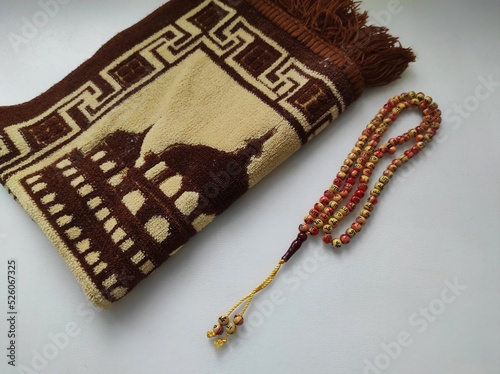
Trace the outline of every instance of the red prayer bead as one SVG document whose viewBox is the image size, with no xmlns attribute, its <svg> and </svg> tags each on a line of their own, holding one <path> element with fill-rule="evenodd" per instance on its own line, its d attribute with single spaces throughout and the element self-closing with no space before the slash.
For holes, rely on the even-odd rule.
<svg viewBox="0 0 500 374">
<path fill-rule="evenodd" d="M 333 240 L 333 239 L 332 235 L 328 234 L 324 234 L 322 238 L 323 242 L 327 243 L 328 244 L 332 242 Z"/>
<path fill-rule="evenodd" d="M 339 192 L 339 195 L 343 198 L 347 197 L 349 195 L 349 191 L 348 191 L 345 189 L 343 189 L 343 190 Z"/>
<path fill-rule="evenodd" d="M 361 216 L 358 216 L 355 221 L 360 224 L 363 225 L 365 224 L 366 220 L 366 218 Z"/>
<path fill-rule="evenodd" d="M 309 215 L 313 217 L 313 218 L 317 218 L 319 215 L 319 211 L 315 210 L 316 209 L 312 209 L 309 211 Z"/>
<path fill-rule="evenodd" d="M 359 189 L 355 191 L 354 195 L 360 198 L 363 198 L 365 196 L 365 192 L 363 190 Z"/>
<path fill-rule="evenodd" d="M 364 183 L 360 183 L 358 186 L 358 189 L 362 191 L 366 191 L 368 189 L 368 185 Z"/>
<path fill-rule="evenodd" d="M 365 160 L 365 161 L 370 158 L 370 153 L 369 153 L 365 151 L 363 151 L 360 156 L 362 157 L 359 157 Z"/>
<path fill-rule="evenodd" d="M 317 212 L 321 212 L 324 208 L 325 207 L 324 204 L 320 203 L 316 203 L 314 206 L 314 210 L 319 211 Z"/>
<path fill-rule="evenodd" d="M 420 125 L 415 128 L 417 132 L 417 133 L 421 134 L 425 133 L 426 129 L 426 127 L 421 125 Z"/>
<path fill-rule="evenodd" d="M 346 181 L 347 184 L 354 185 L 356 183 L 356 179 L 352 177 L 349 177 Z"/>
<path fill-rule="evenodd" d="M 320 199 L 320 203 L 324 205 L 327 205 L 329 203 L 330 199 L 328 197 L 324 196 L 323 195 Z"/>
<path fill-rule="evenodd" d="M 343 181 L 343 180 L 339 178 L 335 178 L 333 181 L 333 185 L 335 185 L 339 187 L 342 185 Z"/>
<path fill-rule="evenodd" d="M 303 224 L 299 225 L 299 230 L 301 233 L 305 233 L 309 231 L 309 226 L 306 224 Z"/>
<path fill-rule="evenodd" d="M 332 208 L 328 207 L 324 209 L 323 212 L 325 214 L 329 216 L 331 216 L 334 212 L 334 210 Z"/>
<path fill-rule="evenodd" d="M 351 195 L 350 201 L 355 204 L 358 204 L 361 200 L 361 198 L 355 195 L 353 195 L 352 197 Z"/>
<path fill-rule="evenodd" d="M 330 199 L 332 198 L 334 194 L 333 191 L 329 190 L 325 190 L 327 191 L 324 191 L 324 196 L 325 196 Z"/>
<path fill-rule="evenodd" d="M 323 213 L 322 213 L 319 215 L 319 219 L 324 222 L 327 222 L 330 217 L 327 214 Z"/>
<path fill-rule="evenodd" d="M 351 229 L 352 228 L 357 232 L 361 231 L 362 227 L 361 224 L 360 224 L 356 222 L 355 222 L 351 225 Z"/>
<path fill-rule="evenodd" d="M 312 227 L 309 227 L 309 231 L 311 235 L 315 236 L 318 235 L 319 231 L 320 230 L 316 227 L 314 226 L 310 226 Z"/>
<path fill-rule="evenodd" d="M 351 212 L 355 210 L 356 206 L 357 203 L 356 203 L 352 201 L 346 204 L 347 209 Z"/>
<path fill-rule="evenodd" d="M 314 220 L 314 219 L 315 218 L 310 215 L 309 215 L 305 217 L 304 220 L 307 224 L 312 224 Z"/>
<path fill-rule="evenodd" d="M 347 244 L 350 243 L 351 238 L 346 234 L 342 234 L 339 238 L 343 244 Z"/>
<path fill-rule="evenodd" d="M 401 160 L 397 159 L 396 159 L 392 161 L 392 164 L 396 166 L 397 167 L 403 166 L 402 165 L 402 164 Z"/>
</svg>

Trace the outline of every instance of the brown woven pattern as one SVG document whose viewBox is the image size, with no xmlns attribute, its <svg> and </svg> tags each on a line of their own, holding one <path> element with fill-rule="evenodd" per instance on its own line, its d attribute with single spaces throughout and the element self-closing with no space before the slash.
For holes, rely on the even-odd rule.
<svg viewBox="0 0 500 374">
<path fill-rule="evenodd" d="M 97 305 L 106 306 L 124 296 L 234 201 L 334 119 L 360 94 L 362 78 L 354 65 L 334 47 L 323 51 L 329 58 L 321 57 L 259 11 L 258 0 L 253 2 L 173 0 L 138 24 L 116 36 L 93 57 L 50 90 L 28 103 L 0 109 L 0 179 L 54 244 L 81 284 L 88 297 Z M 282 17 L 295 21 L 283 11 Z"/>
</svg>

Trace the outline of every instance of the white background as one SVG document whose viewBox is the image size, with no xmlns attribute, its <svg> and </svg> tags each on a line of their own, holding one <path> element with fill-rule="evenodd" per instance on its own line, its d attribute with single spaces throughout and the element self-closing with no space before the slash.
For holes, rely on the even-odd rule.
<svg viewBox="0 0 500 374">
<path fill-rule="evenodd" d="M 500 207 L 499 179 L 500 102 L 499 1 L 365 1 L 362 8 L 370 10 L 374 23 L 385 25 L 419 56 L 400 80 L 388 86 L 366 90 L 361 99 L 321 134 L 250 191 L 123 300 L 105 312 L 89 307 L 77 282 L 49 241 L 4 189 L 0 190 L 0 373 L 7 373 L 284 373 L 500 373 L 500 261 L 498 232 Z M 445 113 L 440 137 L 392 180 L 367 227 L 339 255 L 318 239 L 309 241 L 285 268 L 270 291 L 260 296 L 248 312 L 247 324 L 225 348 L 216 352 L 204 334 L 218 316 L 265 277 L 296 235 L 296 226 L 330 182 L 361 131 L 389 97 L 413 89 L 433 96 Z M 0 105 L 11 105 L 32 99 L 68 74 L 115 34 L 136 22 L 162 4 L 164 0 L 122 1 L 72 0 L 23 44 L 15 49 L 8 37 L 10 32 L 22 36 L 23 16 L 30 20 L 42 9 L 37 1 L 0 0 Z M 7 260 L 13 257 L 18 261 L 18 322 L 17 363 L 25 369 L 7 367 L 6 278 Z M 407 115 L 394 125 L 394 136 L 418 124 L 417 114 Z M 51 338 L 62 335 L 68 326 L 78 333 L 55 352 Z M 467 288 L 449 294 L 446 282 L 459 284 Z M 394 343 L 405 332 L 408 345 L 398 350 Z M 392 349 L 392 357 L 385 352 L 383 344 Z M 41 362 L 40 353 L 52 357 Z M 431 306 L 427 320 L 422 313 Z"/>
</svg>

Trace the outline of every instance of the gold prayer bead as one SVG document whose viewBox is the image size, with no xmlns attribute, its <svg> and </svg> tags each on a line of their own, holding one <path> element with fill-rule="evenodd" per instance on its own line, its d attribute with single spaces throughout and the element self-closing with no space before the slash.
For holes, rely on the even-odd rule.
<svg viewBox="0 0 500 374">
<path fill-rule="evenodd" d="M 381 176 L 379 179 L 380 182 L 384 184 L 387 184 L 388 183 L 390 179 L 386 176 Z"/>
<path fill-rule="evenodd" d="M 323 229 L 323 232 L 327 234 L 331 234 L 333 231 L 333 226 L 326 224 L 328 225 L 324 225 L 322 229 Z"/>
<path fill-rule="evenodd" d="M 337 202 L 332 200 L 332 201 L 329 202 L 329 207 L 335 210 L 338 208 L 338 204 Z"/>
<path fill-rule="evenodd" d="M 344 160 L 344 165 L 350 166 L 349 167 L 353 165 L 354 161 L 352 160 L 347 158 L 347 159 Z"/>
<path fill-rule="evenodd" d="M 215 325 L 214 326 L 212 330 L 212 332 L 216 335 L 221 335 L 223 333 L 224 329 L 224 327 L 220 324 L 219 323 Z"/>
<path fill-rule="evenodd" d="M 369 176 L 365 175 L 361 175 L 360 178 L 360 182 L 363 183 L 368 184 L 369 182 L 369 178 L 370 180 Z"/>
<path fill-rule="evenodd" d="M 338 220 L 335 218 L 330 218 L 328 222 L 330 226 L 331 225 L 334 229 L 339 223 L 339 220 Z"/>
<path fill-rule="evenodd" d="M 313 221 L 313 225 L 318 228 L 319 228 L 323 227 L 324 223 L 321 219 L 318 218 Z"/>
<path fill-rule="evenodd" d="M 341 213 L 343 212 L 338 211 L 334 213 L 334 218 L 338 221 L 340 222 L 344 217 L 345 216 Z"/>
<path fill-rule="evenodd" d="M 341 242 L 339 238 L 334 238 L 331 243 L 334 248 L 341 248 L 343 243 Z"/>
<path fill-rule="evenodd" d="M 408 162 L 409 158 L 405 155 L 403 155 L 405 154 L 401 155 L 398 157 L 400 161 L 404 164 Z"/>
<path fill-rule="evenodd" d="M 218 321 L 220 325 L 225 326 L 230 322 L 229 317 L 227 315 L 223 315 L 219 317 Z"/>
<path fill-rule="evenodd" d="M 396 165 L 392 164 L 388 166 L 387 169 L 394 173 L 397 171 L 398 167 Z"/>
<path fill-rule="evenodd" d="M 341 195 L 337 194 L 335 194 L 332 198 L 332 199 L 334 202 L 338 202 L 342 200 L 343 199 Z"/>
<path fill-rule="evenodd" d="M 240 314 L 236 314 L 233 319 L 233 323 L 238 326 L 243 324 L 244 320 L 243 316 Z"/>
<path fill-rule="evenodd" d="M 371 214 L 370 213 L 368 210 L 365 209 L 360 212 L 360 216 L 365 218 L 369 218 Z"/>
<path fill-rule="evenodd" d="M 232 334 L 234 334 L 236 332 L 237 328 L 235 324 L 233 323 L 229 323 L 228 325 L 227 323 L 226 329 L 227 333 Z"/>
<path fill-rule="evenodd" d="M 340 190 L 339 186 L 333 185 L 331 185 L 329 189 L 334 192 L 338 192 Z"/>
</svg>

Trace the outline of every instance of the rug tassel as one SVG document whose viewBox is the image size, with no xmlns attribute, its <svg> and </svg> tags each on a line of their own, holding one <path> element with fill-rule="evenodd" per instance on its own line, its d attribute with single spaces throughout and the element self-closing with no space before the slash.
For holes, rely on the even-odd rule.
<svg viewBox="0 0 500 374">
<path fill-rule="evenodd" d="M 361 12 L 359 8 L 359 2 L 351 0 L 271 0 L 303 24 L 305 28 L 314 32 L 323 39 L 341 50 L 357 65 L 362 74 L 365 85 L 373 86 L 386 84 L 400 77 L 410 62 L 415 62 L 415 56 L 410 48 L 403 48 L 400 44 L 398 39 L 389 34 L 387 28 L 375 25 L 368 25 L 368 12 Z"/>
<path fill-rule="evenodd" d="M 214 325 L 213 329 L 207 332 L 207 338 L 213 338 L 219 336 L 226 332 L 225 338 L 217 338 L 214 342 L 215 347 L 219 348 L 223 346 L 227 343 L 229 336 L 235 333 L 238 326 L 242 325 L 244 321 L 244 315 L 255 295 L 264 289 L 270 284 L 272 283 L 281 267 L 285 262 L 282 258 L 267 278 L 261 283 L 251 292 L 236 303 L 226 314 L 219 317 L 217 324 Z M 244 303 L 245 303 L 241 311 L 233 316 L 233 319 L 231 323 L 231 315 Z"/>
</svg>

